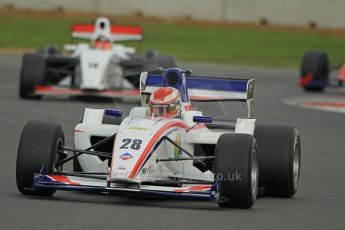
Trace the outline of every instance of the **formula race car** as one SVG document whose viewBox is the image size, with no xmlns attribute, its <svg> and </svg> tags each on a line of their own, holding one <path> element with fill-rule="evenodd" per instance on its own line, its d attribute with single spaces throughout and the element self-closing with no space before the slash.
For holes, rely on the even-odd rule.
<svg viewBox="0 0 345 230">
<path fill-rule="evenodd" d="M 114 109 L 85 109 L 80 123 L 76 125 L 74 132 L 75 147 L 67 147 L 61 125 L 45 121 L 30 121 L 25 125 L 20 140 L 17 159 L 16 174 L 17 185 L 20 192 L 27 195 L 52 196 L 56 190 L 91 191 L 113 194 L 142 194 L 146 196 L 169 197 L 209 200 L 217 202 L 220 207 L 251 208 L 258 195 L 265 194 L 278 197 L 291 197 L 296 193 L 299 183 L 301 149 L 299 132 L 296 128 L 285 126 L 255 125 L 256 120 L 252 115 L 254 80 L 246 80 L 193 76 L 189 70 L 185 71 L 171 67 L 160 74 L 141 73 L 140 84 L 142 106 L 132 108 L 128 116 L 122 120 L 123 111 Z M 219 101 L 241 101 L 246 103 L 248 110 L 246 117 L 233 120 L 218 120 L 192 109 L 192 100 L 212 103 Z M 64 171 L 64 164 L 73 160 L 73 171 Z"/>
<path fill-rule="evenodd" d="M 37 99 L 44 95 L 91 96 L 113 97 L 117 98 L 132 97 L 140 99 L 139 86 L 139 77 L 141 72 L 154 70 L 159 67 L 163 67 L 167 68 L 176 66 L 174 57 L 170 55 L 157 53 L 151 49 L 142 55 L 136 54 L 134 48 L 113 43 L 119 41 L 131 41 L 142 40 L 142 29 L 137 26 L 125 26 L 111 25 L 107 18 L 101 17 L 96 20 L 94 25 L 90 24 L 78 24 L 72 26 L 72 37 L 74 38 L 91 40 L 91 44 L 83 43 L 76 45 L 65 45 L 64 49 L 72 54 L 68 56 L 64 55 L 54 46 L 50 46 L 44 50 L 40 50 L 35 53 L 26 53 L 23 57 L 20 79 L 19 93 L 21 98 L 33 98 Z"/>
<path fill-rule="evenodd" d="M 322 92 L 327 86 L 334 87 L 342 87 L 344 83 L 345 79 L 345 63 L 341 63 L 334 66 L 330 67 L 330 64 L 328 56 L 325 52 L 315 51 L 310 51 L 305 53 L 302 60 L 300 70 L 300 75 L 299 82 L 300 86 L 307 91 L 315 91 Z M 331 71 L 337 70 L 340 69 L 337 76 L 336 83 L 330 82 L 329 76 Z"/>
</svg>

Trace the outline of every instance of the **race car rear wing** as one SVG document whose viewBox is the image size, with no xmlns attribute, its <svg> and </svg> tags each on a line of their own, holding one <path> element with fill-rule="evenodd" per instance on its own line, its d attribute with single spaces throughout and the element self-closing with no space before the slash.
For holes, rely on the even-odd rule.
<svg viewBox="0 0 345 230">
<path fill-rule="evenodd" d="M 165 76 L 145 72 L 141 74 L 140 81 L 140 90 L 142 97 L 142 103 L 146 103 L 145 98 L 152 93 L 154 89 L 164 86 L 171 86 L 177 88 L 180 92 L 182 102 L 197 101 L 242 101 L 247 103 L 248 107 L 248 117 L 252 117 L 252 108 L 254 88 L 254 79 L 236 79 L 226 78 L 206 77 L 187 75 L 188 76 L 181 75 L 180 83 L 178 82 L 174 85 L 169 84 L 169 82 L 165 80 Z"/>
<path fill-rule="evenodd" d="M 111 40 L 114 41 L 138 41 L 143 39 L 143 32 L 141 27 L 139 26 L 128 26 L 112 25 L 110 28 Z M 73 38 L 86 39 L 91 40 L 95 38 L 96 26 L 92 24 L 76 24 L 71 27 L 71 31 L 72 31 L 71 35 Z"/>
</svg>

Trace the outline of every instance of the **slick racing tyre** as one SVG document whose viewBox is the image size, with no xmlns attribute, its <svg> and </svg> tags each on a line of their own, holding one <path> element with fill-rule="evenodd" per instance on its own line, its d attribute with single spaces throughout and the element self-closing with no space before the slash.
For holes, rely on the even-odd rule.
<svg viewBox="0 0 345 230">
<path fill-rule="evenodd" d="M 153 71 L 160 67 L 164 69 L 177 67 L 175 58 L 171 55 L 162 53 L 159 53 L 153 50 L 147 50 L 145 53 L 145 69 L 148 71 Z"/>
<path fill-rule="evenodd" d="M 57 45 L 48 45 L 50 46 L 46 47 L 45 51 L 48 56 L 54 56 L 61 55 L 61 52 Z"/>
<path fill-rule="evenodd" d="M 61 126 L 54 123 L 41 121 L 29 121 L 25 126 L 22 132 L 19 145 L 17 158 L 16 171 L 16 179 L 18 190 L 22 193 L 28 195 L 50 196 L 54 194 L 55 190 L 53 189 L 38 189 L 32 190 L 34 174 L 40 172 L 44 168 L 44 173 L 51 175 L 57 170 L 54 166 L 54 162 L 62 159 L 60 154 L 58 154 L 57 150 L 59 146 L 64 146 L 64 135 Z M 62 168 L 58 169 L 62 171 Z"/>
<path fill-rule="evenodd" d="M 43 49 L 41 49 L 37 50 L 37 54 L 39 54 L 45 56 L 56 56 L 61 55 L 61 52 L 57 45 L 49 45 Z"/>
<path fill-rule="evenodd" d="M 219 139 L 216 146 L 215 161 L 215 177 L 216 177 L 219 195 L 218 202 L 219 206 L 227 208 L 231 207 L 236 208 L 250 208 L 254 204 L 257 195 L 258 181 L 258 153 L 255 140 L 252 135 L 244 134 L 223 134 Z"/>
<path fill-rule="evenodd" d="M 156 54 L 154 58 L 155 58 L 156 61 L 158 66 L 164 69 L 171 68 L 177 67 L 176 66 L 176 62 L 173 56 L 166 54 Z"/>
<path fill-rule="evenodd" d="M 290 198 L 295 194 L 298 188 L 300 171 L 301 151 L 300 137 L 297 129 L 292 127 L 284 126 L 279 126 L 263 125 L 261 126 L 257 126 L 255 130 L 255 138 L 257 142 L 258 148 L 260 154 L 259 159 L 259 166 L 260 170 L 259 175 L 259 187 L 265 187 L 269 196 L 273 196 Z"/>
<path fill-rule="evenodd" d="M 313 77 L 311 84 L 307 83 L 302 85 L 303 88 L 307 91 L 319 91 L 319 92 L 323 91 L 326 86 L 327 86 L 329 77 L 329 59 L 326 53 L 322 52 L 314 51 L 309 52 L 305 53 L 304 57 L 303 57 L 300 69 L 300 82 L 301 82 L 305 81 L 308 77 L 312 76 L 312 79 Z"/>
<path fill-rule="evenodd" d="M 34 95 L 35 86 L 42 82 L 45 76 L 45 65 L 46 60 L 44 56 L 37 54 L 32 54 L 28 53 L 23 55 L 22 67 L 21 70 L 20 75 L 19 94 L 21 98 L 26 99 L 38 99 L 41 97 L 37 95 Z"/>
</svg>

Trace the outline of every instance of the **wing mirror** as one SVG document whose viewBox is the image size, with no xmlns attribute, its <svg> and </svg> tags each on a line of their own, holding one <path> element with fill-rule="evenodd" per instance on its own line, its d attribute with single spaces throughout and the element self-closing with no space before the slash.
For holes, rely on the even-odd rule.
<svg viewBox="0 0 345 230">
<path fill-rule="evenodd" d="M 193 116 L 193 122 L 200 123 L 212 123 L 213 119 L 213 117 L 209 116 Z"/>
<path fill-rule="evenodd" d="M 71 44 L 68 44 L 64 45 L 64 50 L 69 52 L 73 52 L 77 50 L 78 46 L 77 48 L 77 45 Z"/>
<path fill-rule="evenodd" d="M 115 117 L 121 117 L 123 116 L 123 112 L 122 110 L 110 109 L 105 109 L 104 114 L 105 115 Z"/>
</svg>

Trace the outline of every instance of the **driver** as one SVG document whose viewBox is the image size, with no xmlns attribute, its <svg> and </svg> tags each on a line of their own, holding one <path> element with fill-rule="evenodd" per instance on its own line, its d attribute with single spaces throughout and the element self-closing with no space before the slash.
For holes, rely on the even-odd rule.
<svg viewBox="0 0 345 230">
<path fill-rule="evenodd" d="M 111 41 L 104 36 L 99 36 L 94 42 L 93 46 L 95 47 L 93 48 L 102 49 L 110 49 L 112 44 L 111 45 Z"/>
<path fill-rule="evenodd" d="M 162 87 L 153 91 L 150 97 L 148 104 L 148 116 L 153 117 L 173 118 L 180 117 L 181 113 L 181 108 L 180 95 L 178 90 L 174 88 L 170 87 Z"/>
</svg>

